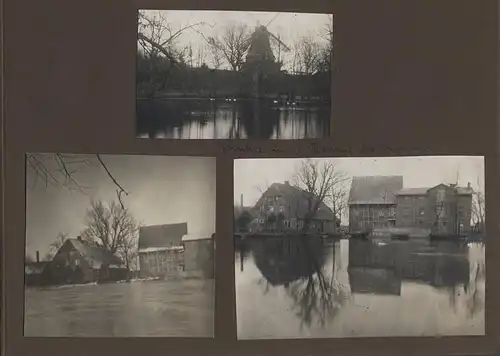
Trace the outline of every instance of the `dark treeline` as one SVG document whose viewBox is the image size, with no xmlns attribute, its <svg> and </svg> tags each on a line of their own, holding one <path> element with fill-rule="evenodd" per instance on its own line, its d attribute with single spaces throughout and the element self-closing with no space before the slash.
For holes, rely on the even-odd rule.
<svg viewBox="0 0 500 356">
<path fill-rule="evenodd" d="M 222 97 L 227 96 L 240 97 L 255 96 L 255 86 L 258 81 L 258 97 L 273 97 L 284 96 L 293 97 L 300 96 L 302 100 L 308 100 L 330 102 L 331 60 L 333 56 L 333 21 L 317 39 L 310 37 L 299 38 L 289 48 L 263 26 L 253 28 L 240 23 L 236 23 L 221 29 L 222 33 L 219 37 L 206 37 L 203 33 L 204 23 L 198 23 L 174 30 L 167 19 L 161 15 L 149 15 L 139 12 L 137 64 L 137 96 L 143 99 L 168 96 L 185 95 L 203 97 Z M 197 31 L 203 44 L 194 50 L 191 45 L 181 45 L 177 41 L 184 31 Z M 285 66 L 281 58 L 283 45 L 290 54 L 290 62 Z M 278 48 L 272 46 L 273 41 L 278 41 Z"/>
</svg>

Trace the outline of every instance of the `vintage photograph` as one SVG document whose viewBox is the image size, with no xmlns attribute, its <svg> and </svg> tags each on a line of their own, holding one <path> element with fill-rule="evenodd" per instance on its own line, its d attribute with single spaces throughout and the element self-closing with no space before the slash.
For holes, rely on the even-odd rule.
<svg viewBox="0 0 500 356">
<path fill-rule="evenodd" d="M 304 338 L 459 336 L 485 334 L 485 217 L 484 158 L 472 156 L 428 156 L 422 157 L 341 158 L 269 159 L 237 159 L 234 168 L 234 218 L 235 274 L 238 339 L 281 339 Z"/>
<path fill-rule="evenodd" d="M 329 136 L 331 116 L 331 91 L 334 32 L 333 14 L 325 14 L 229 11 L 197 11 L 139 10 L 137 27 L 136 92 L 136 137 L 155 139 L 165 138 L 176 139 L 293 139 L 324 138 Z"/>
<path fill-rule="evenodd" d="M 26 155 L 26 231 L 24 336 L 31 337 L 199 337 L 212 338 L 214 333 L 214 275 L 215 199 L 216 181 L 215 158 L 135 155 L 81 155 L 61 153 L 31 153 Z"/>
</svg>

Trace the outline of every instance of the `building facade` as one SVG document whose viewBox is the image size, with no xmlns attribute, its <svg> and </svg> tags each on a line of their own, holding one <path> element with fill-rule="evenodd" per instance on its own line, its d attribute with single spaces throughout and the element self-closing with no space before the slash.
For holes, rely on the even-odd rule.
<svg viewBox="0 0 500 356">
<path fill-rule="evenodd" d="M 335 233 L 337 227 L 340 223 L 340 219 L 335 219 L 332 210 L 324 203 L 319 201 L 317 197 L 310 194 L 297 187 L 293 186 L 287 181 L 284 183 L 273 183 L 262 195 L 252 210 L 253 219 L 248 228 L 249 232 L 296 232 L 300 231 L 308 224 L 308 233 Z"/>
<path fill-rule="evenodd" d="M 95 243 L 79 238 L 68 238 L 58 250 L 52 259 L 45 267 L 43 273 L 43 280 L 48 284 L 77 284 L 93 282 L 104 282 L 109 281 L 124 280 L 128 278 L 128 270 L 125 266 L 120 258 Z"/>
<path fill-rule="evenodd" d="M 364 232 L 369 232 L 377 228 L 384 228 L 396 226 L 396 193 L 403 188 L 403 176 L 363 176 L 361 177 L 353 177 L 350 188 L 348 201 L 349 211 L 349 230 L 351 233 Z"/>
<path fill-rule="evenodd" d="M 179 223 L 175 224 L 158 225 L 141 227 L 139 233 L 138 251 L 139 261 L 139 278 L 172 278 L 180 276 L 184 268 L 184 250 L 182 246 L 182 237 L 187 234 L 187 223 Z"/>
<path fill-rule="evenodd" d="M 182 245 L 184 249 L 184 266 L 183 275 L 186 277 L 195 277 L 211 279 L 214 278 L 214 234 L 199 235 L 187 234 L 182 237 Z"/>
<path fill-rule="evenodd" d="M 397 211 L 396 218 L 398 227 L 416 227 L 428 229 L 433 235 L 457 235 L 470 232 L 471 228 L 472 203 L 473 191 L 469 183 L 467 187 L 460 187 L 453 185 L 440 184 L 436 186 L 428 188 L 416 188 L 404 189 L 397 193 Z"/>
</svg>

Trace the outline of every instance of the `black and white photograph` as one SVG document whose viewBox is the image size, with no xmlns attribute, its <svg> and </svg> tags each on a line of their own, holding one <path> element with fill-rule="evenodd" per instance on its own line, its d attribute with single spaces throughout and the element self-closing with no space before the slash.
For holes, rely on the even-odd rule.
<svg viewBox="0 0 500 356">
<path fill-rule="evenodd" d="M 165 139 L 303 139 L 326 138 L 330 136 L 332 67 L 334 36 L 334 19 L 332 14 L 279 12 L 152 10 L 138 10 L 137 35 L 136 83 L 136 133 L 138 138 Z"/>
<path fill-rule="evenodd" d="M 49 153 L 31 153 L 26 155 L 26 231 L 24 336 L 31 337 L 195 337 L 212 338 L 214 334 L 214 265 L 215 231 L 215 195 L 216 185 L 215 158 L 196 157 Z"/>
<path fill-rule="evenodd" d="M 245 159 L 234 160 L 234 218 L 235 274 L 238 339 L 348 338 L 357 337 L 428 337 L 485 335 L 485 221 L 484 158 L 477 156 L 412 156 L 412 157 Z"/>
</svg>

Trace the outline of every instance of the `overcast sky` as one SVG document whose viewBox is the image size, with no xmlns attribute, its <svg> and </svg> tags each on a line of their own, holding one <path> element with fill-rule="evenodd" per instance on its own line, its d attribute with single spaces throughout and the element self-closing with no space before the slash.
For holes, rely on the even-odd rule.
<svg viewBox="0 0 500 356">
<path fill-rule="evenodd" d="M 197 11 L 177 10 L 173 11 L 161 10 L 140 10 L 149 17 L 150 17 L 165 18 L 172 28 L 173 32 L 190 25 L 202 22 L 207 24 L 195 27 L 198 31 L 191 30 L 184 31 L 178 39 L 177 44 L 181 47 L 192 45 L 193 53 L 206 44 L 204 38 L 197 32 L 202 32 L 204 36 L 208 38 L 210 36 L 217 37 L 223 34 L 224 28 L 233 23 L 246 23 L 250 28 L 254 28 L 258 25 L 268 25 L 268 30 L 272 33 L 280 38 L 289 48 L 293 48 L 293 44 L 303 37 L 312 37 L 316 39 L 320 42 L 324 41 L 323 37 L 327 27 L 332 21 L 331 15 L 324 14 L 291 13 L 228 11 Z M 285 69 L 291 58 L 291 54 L 284 54 Z M 211 67 L 210 56 L 207 60 L 207 65 Z"/>
<path fill-rule="evenodd" d="M 484 157 L 464 156 L 434 156 L 432 157 L 402 157 L 380 158 L 332 158 L 337 168 L 350 177 L 357 176 L 386 175 L 404 175 L 403 183 L 405 188 L 418 187 L 431 187 L 441 183 L 456 183 L 458 171 L 458 185 L 466 186 L 469 181 L 474 189 L 484 190 Z M 243 193 L 244 206 L 253 206 L 262 194 L 260 190 L 275 182 L 282 183 L 286 180 L 292 180 L 295 170 L 301 159 L 240 159 L 234 161 L 234 185 L 235 203 L 240 205 L 240 198 Z M 320 158 L 315 158 L 320 161 L 326 159 Z"/>
<path fill-rule="evenodd" d="M 109 170 L 124 189 L 130 192 L 129 196 L 123 198 L 125 205 L 142 225 L 149 225 L 188 222 L 188 233 L 211 234 L 215 232 L 215 158 L 116 155 L 118 156 L 103 155 L 102 158 Z M 80 171 L 74 175 L 80 184 L 85 186 L 85 195 L 77 191 L 73 192 L 63 187 L 45 186 L 44 180 L 39 179 L 34 186 L 35 170 L 27 168 L 27 210 L 26 249 L 33 257 L 38 249 L 42 258 L 48 251 L 49 245 L 54 241 L 58 233 L 68 233 L 70 237 L 76 237 L 84 227 L 85 214 L 92 198 L 108 201 L 116 198 L 116 187 L 102 168 L 97 165 L 97 161 L 93 159 L 95 166 L 76 164 L 69 169 L 79 167 Z M 49 159 L 45 164 L 54 174 L 58 174 L 53 160 Z"/>
</svg>

